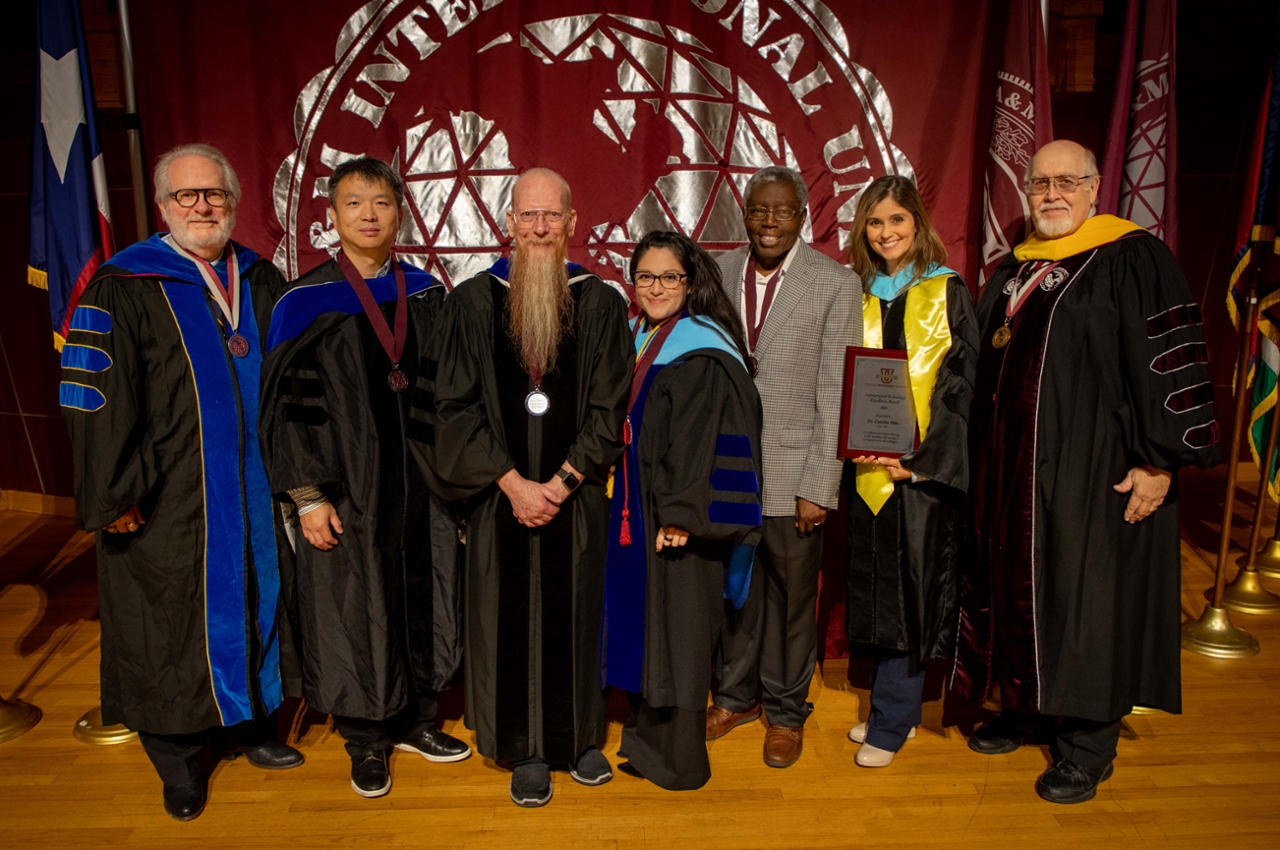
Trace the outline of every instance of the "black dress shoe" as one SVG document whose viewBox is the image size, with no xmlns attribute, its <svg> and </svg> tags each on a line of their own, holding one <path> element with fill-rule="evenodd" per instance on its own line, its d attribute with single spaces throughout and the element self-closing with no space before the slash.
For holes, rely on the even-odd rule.
<svg viewBox="0 0 1280 850">
<path fill-rule="evenodd" d="M 196 782 L 186 783 L 174 786 L 164 784 L 163 791 L 163 800 L 166 813 L 176 820 L 183 822 L 191 821 L 198 817 L 204 810 L 207 798 L 206 793 L 206 782 L 202 780 Z"/>
<path fill-rule="evenodd" d="M 1035 741 L 1038 736 L 1037 724 L 1019 719 L 1013 719 L 1004 714 L 976 729 L 968 740 L 968 745 L 971 750 L 986 755 L 996 755 L 1014 752 L 1024 744 Z"/>
<path fill-rule="evenodd" d="M 252 747 L 236 747 L 235 752 L 240 755 L 244 755 L 251 764 L 261 769 L 280 770 L 289 769 L 300 766 L 305 761 L 302 753 L 293 747 L 277 741 L 268 741 Z"/>
<path fill-rule="evenodd" d="M 373 798 L 383 796 L 389 792 L 392 782 L 387 760 L 387 753 L 372 753 L 352 759 L 351 782 L 353 790 L 362 797 Z"/>
<path fill-rule="evenodd" d="M 471 748 L 464 742 L 433 727 L 429 727 L 423 731 L 395 743 L 394 746 L 397 750 L 419 754 L 430 762 L 443 763 L 457 762 L 468 758 L 472 753 Z"/>
<path fill-rule="evenodd" d="M 1066 759 L 1059 759 L 1038 778 L 1036 785 L 1037 793 L 1045 800 L 1061 804 L 1073 804 L 1085 802 L 1094 798 L 1098 785 L 1113 775 L 1113 764 L 1109 763 L 1101 769 L 1092 769 Z"/>
</svg>

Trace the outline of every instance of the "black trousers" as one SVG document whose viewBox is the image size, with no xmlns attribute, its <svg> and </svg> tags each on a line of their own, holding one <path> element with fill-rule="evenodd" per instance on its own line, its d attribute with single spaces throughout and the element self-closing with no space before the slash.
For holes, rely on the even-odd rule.
<svg viewBox="0 0 1280 850">
<path fill-rule="evenodd" d="M 737 713 L 753 707 L 761 691 L 765 715 L 771 724 L 794 727 L 803 726 L 813 706 L 806 700 L 817 657 L 816 607 L 822 550 L 822 526 L 804 538 L 797 534 L 794 515 L 764 517 L 762 538 L 746 604 L 736 613 L 726 602 L 726 621 L 721 630 L 717 663 L 718 681 L 715 703 Z"/>
<path fill-rule="evenodd" d="M 384 719 L 375 719 L 334 716 L 335 726 L 346 742 L 345 747 L 352 759 L 356 760 L 368 754 L 389 753 L 394 742 L 411 737 L 434 725 L 437 712 L 438 692 L 426 689 L 416 691 L 412 689 L 404 708 L 396 714 Z"/>
<path fill-rule="evenodd" d="M 1055 757 L 1069 760 L 1093 770 L 1100 770 L 1116 758 L 1118 742 L 1122 725 L 1122 718 L 1109 721 L 1096 721 L 1072 717 L 1058 718 L 1046 715 L 1026 714 L 1005 710 L 1002 716 L 1028 728 L 1052 728 L 1055 737 L 1051 749 Z"/>
<path fill-rule="evenodd" d="M 209 775 L 219 752 L 240 747 L 253 747 L 276 739 L 276 714 L 227 727 L 214 727 L 197 732 L 181 734 L 156 734 L 139 730 L 140 741 L 163 783 L 172 786 L 201 781 Z"/>
</svg>

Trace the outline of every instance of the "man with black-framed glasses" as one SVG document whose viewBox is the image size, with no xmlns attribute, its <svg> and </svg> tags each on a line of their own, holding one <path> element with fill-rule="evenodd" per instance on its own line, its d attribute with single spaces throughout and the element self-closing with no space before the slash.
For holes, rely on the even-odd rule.
<svg viewBox="0 0 1280 850">
<path fill-rule="evenodd" d="M 981 339 L 969 424 L 971 464 L 969 506 L 973 551 L 961 560 L 961 620 L 952 688 L 974 703 L 984 702 L 998 685 L 1004 709 L 998 718 L 974 731 L 968 746 L 985 756 L 1007 753 L 1037 738 L 1052 741 L 1054 762 L 1035 785 L 1041 798 L 1058 803 L 1087 802 L 1112 772 L 1123 717 L 1138 705 L 1180 712 L 1180 568 L 1177 471 L 1183 465 L 1211 466 L 1220 459 L 1200 310 L 1168 246 L 1136 224 L 1110 215 L 1095 215 L 1101 177 L 1093 153 L 1069 140 L 1042 147 L 1028 163 L 1024 184 L 1034 230 L 997 268 L 981 295 L 977 310 Z"/>
<path fill-rule="evenodd" d="M 708 741 L 764 714 L 768 725 L 762 758 L 769 767 L 787 768 L 802 755 L 804 724 L 813 707 L 807 698 L 817 655 L 816 605 L 824 520 L 837 505 L 842 466 L 837 450 L 844 349 L 862 341 L 861 282 L 856 274 L 807 245 L 800 237 L 807 219 L 808 188 L 793 169 L 774 166 L 753 174 L 744 191 L 744 227 L 750 244 L 718 258 L 729 300 L 741 311 L 757 387 L 763 404 L 763 532 L 746 602 L 739 611 L 727 605 L 719 642 L 715 701 L 707 713 Z"/>
<path fill-rule="evenodd" d="M 90 281 L 72 318 L 63 351 L 60 399 L 73 441 L 78 526 L 97 532 L 102 639 L 101 684 L 103 721 L 135 729 L 163 782 L 164 809 L 182 822 L 196 818 L 204 808 L 212 743 L 244 754 L 257 767 L 280 770 L 302 764 L 301 753 L 277 741 L 273 714 L 285 696 L 298 694 L 297 667 L 288 617 L 283 616 L 281 577 L 292 556 L 272 506 L 257 436 L 260 367 L 271 307 L 285 285 L 274 265 L 230 239 L 241 190 L 235 172 L 222 153 L 207 144 L 182 145 L 160 156 L 154 174 L 156 204 L 169 230 L 117 253 Z"/>
<path fill-rule="evenodd" d="M 431 485 L 442 498 L 456 501 L 467 522 L 465 644 L 467 716 L 481 754 L 511 768 L 510 799 L 522 807 L 544 806 L 552 798 L 551 767 L 567 768 L 575 781 L 592 787 L 611 780 L 613 770 L 599 749 L 607 725 L 599 664 L 609 500 L 604 496 L 610 468 L 621 454 L 634 348 L 627 322 L 627 296 L 568 259 L 568 245 L 577 225 L 569 185 L 554 171 L 536 167 L 514 180 L 506 222 L 513 254 L 456 287 L 446 300 L 425 361 L 423 390 L 434 400 L 425 422 L 432 438 L 414 446 L 424 457 Z"/>
</svg>

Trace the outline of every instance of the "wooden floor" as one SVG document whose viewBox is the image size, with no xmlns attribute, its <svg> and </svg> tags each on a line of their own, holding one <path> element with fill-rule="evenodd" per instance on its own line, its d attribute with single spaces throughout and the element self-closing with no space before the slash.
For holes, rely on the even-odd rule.
<svg viewBox="0 0 1280 850">
<path fill-rule="evenodd" d="M 477 756 L 457 765 L 434 765 L 402 753 L 392 756 L 394 787 L 387 797 L 365 801 L 350 790 L 343 742 L 321 717 L 302 711 L 294 720 L 295 741 L 308 758 L 303 768 L 285 772 L 258 771 L 242 760 L 222 763 L 212 778 L 208 809 L 192 824 L 174 823 L 161 809 L 159 781 L 138 744 L 90 748 L 70 736 L 74 720 L 97 702 L 98 629 L 92 548 L 66 518 L 0 512 L 0 692 L 42 707 L 44 720 L 26 736 L 0 745 L 0 848 L 157 847 L 289 847 L 422 845 L 438 848 L 520 847 L 627 848 L 983 847 L 1228 848 L 1280 847 L 1280 616 L 1233 615 L 1235 623 L 1258 636 L 1264 651 L 1252 659 L 1225 661 L 1183 653 L 1184 715 L 1132 715 L 1126 722 L 1114 776 L 1089 804 L 1067 807 L 1041 802 L 1032 789 L 1049 756 L 1039 748 L 1026 748 L 1006 756 L 984 757 L 967 750 L 964 735 L 982 715 L 942 701 L 940 681 L 930 683 L 924 725 L 888 770 L 859 769 L 845 732 L 868 714 L 864 670 L 831 660 L 815 676 L 803 758 L 789 770 L 770 769 L 761 762 L 762 726 L 743 727 L 709 746 L 714 777 L 700 792 L 671 793 L 620 773 L 604 787 L 587 788 L 555 773 L 555 798 L 544 810 L 520 810 L 507 800 L 508 774 Z M 1202 612 L 1221 511 L 1221 471 L 1184 480 L 1183 604 L 1187 616 Z M 1255 500 L 1246 481 L 1239 492 L 1237 551 L 1246 540 Z M 443 727 L 470 742 L 454 708 Z M 621 727 L 613 722 L 606 752 L 613 762 Z"/>
</svg>

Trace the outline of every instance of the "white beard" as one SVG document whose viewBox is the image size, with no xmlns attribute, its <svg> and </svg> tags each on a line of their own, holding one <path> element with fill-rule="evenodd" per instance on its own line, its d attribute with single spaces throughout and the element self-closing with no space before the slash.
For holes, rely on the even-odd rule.
<svg viewBox="0 0 1280 850">
<path fill-rule="evenodd" d="M 167 210 L 163 211 L 163 217 L 175 242 L 187 252 L 197 253 L 209 248 L 217 248 L 221 250 L 229 240 L 235 223 L 235 210 L 231 207 L 224 218 L 213 231 L 202 235 L 196 235 L 189 230 L 188 225 L 193 219 L 171 221 Z M 212 219 L 194 219 L 196 221 L 212 221 Z"/>
</svg>

